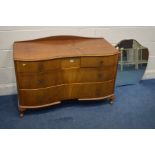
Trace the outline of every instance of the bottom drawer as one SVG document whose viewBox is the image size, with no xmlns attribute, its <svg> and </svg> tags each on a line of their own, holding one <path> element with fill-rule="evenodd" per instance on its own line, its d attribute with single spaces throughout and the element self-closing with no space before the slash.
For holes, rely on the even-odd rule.
<svg viewBox="0 0 155 155">
<path fill-rule="evenodd" d="M 114 93 L 114 82 L 113 80 L 111 81 L 102 82 L 96 83 L 89 83 L 77 84 L 73 84 L 72 86 L 72 90 L 71 94 L 72 98 L 85 99 L 94 98 L 105 97 Z"/>
<path fill-rule="evenodd" d="M 109 95 L 113 94 L 114 90 L 114 81 L 113 80 L 105 82 L 89 83 L 83 83 L 67 84 L 56 86 L 44 89 L 39 89 L 23 90 L 25 89 L 19 90 L 20 102 L 19 104 L 22 106 L 30 106 L 28 107 L 43 106 L 55 102 L 68 99 L 89 99 L 94 98 L 105 97 Z"/>
<path fill-rule="evenodd" d="M 68 98 L 69 94 L 69 89 L 66 89 L 66 87 L 62 85 L 62 86 L 51 87 L 49 88 L 43 89 L 39 89 L 23 90 L 25 89 L 19 90 L 20 102 L 19 104 L 22 106 L 41 106 L 55 102 L 60 101 L 60 100 Z"/>
</svg>

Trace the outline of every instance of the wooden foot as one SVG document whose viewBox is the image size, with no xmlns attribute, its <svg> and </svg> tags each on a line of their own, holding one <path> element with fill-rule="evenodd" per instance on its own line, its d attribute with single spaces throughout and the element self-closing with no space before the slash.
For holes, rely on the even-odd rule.
<svg viewBox="0 0 155 155">
<path fill-rule="evenodd" d="M 19 115 L 21 118 L 24 117 L 24 111 L 27 110 L 23 108 L 19 108 Z"/>
<path fill-rule="evenodd" d="M 109 100 L 111 105 L 115 104 L 114 103 L 115 97 L 114 95 L 108 98 L 108 100 Z"/>
<path fill-rule="evenodd" d="M 21 111 L 19 115 L 20 115 L 20 118 L 24 117 L 24 115 Z"/>
</svg>

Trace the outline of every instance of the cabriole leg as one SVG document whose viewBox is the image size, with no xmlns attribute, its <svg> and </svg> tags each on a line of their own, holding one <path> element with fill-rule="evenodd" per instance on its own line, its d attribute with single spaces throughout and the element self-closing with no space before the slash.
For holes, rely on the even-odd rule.
<svg viewBox="0 0 155 155">
<path fill-rule="evenodd" d="M 109 100 L 111 105 L 114 104 L 115 96 L 114 95 L 108 98 L 108 100 Z"/>
<path fill-rule="evenodd" d="M 27 109 L 24 108 L 20 108 L 19 106 L 19 115 L 21 118 L 24 117 L 24 111 Z"/>
</svg>

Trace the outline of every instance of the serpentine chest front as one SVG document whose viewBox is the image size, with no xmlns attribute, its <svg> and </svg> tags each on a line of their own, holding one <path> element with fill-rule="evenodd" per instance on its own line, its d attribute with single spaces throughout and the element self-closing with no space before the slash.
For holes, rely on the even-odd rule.
<svg viewBox="0 0 155 155">
<path fill-rule="evenodd" d="M 117 69 L 118 57 L 118 51 L 103 38 L 88 38 L 69 36 L 58 36 L 41 39 L 28 41 L 14 42 L 14 59 L 16 75 L 19 101 L 18 108 L 19 108 L 20 116 L 23 116 L 23 113 L 26 109 L 43 107 L 61 103 L 62 100 L 74 99 L 83 100 L 91 100 L 104 99 L 106 98 L 113 101 L 114 97 L 114 88 Z"/>
</svg>

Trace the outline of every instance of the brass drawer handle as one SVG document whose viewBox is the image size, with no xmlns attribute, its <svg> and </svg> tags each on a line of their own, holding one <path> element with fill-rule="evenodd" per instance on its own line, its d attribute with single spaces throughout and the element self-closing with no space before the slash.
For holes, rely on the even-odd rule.
<svg viewBox="0 0 155 155">
<path fill-rule="evenodd" d="M 25 63 L 21 65 L 24 67 L 27 65 Z"/>
<path fill-rule="evenodd" d="M 74 63 L 76 61 L 73 59 L 68 60 L 72 63 Z"/>
</svg>

